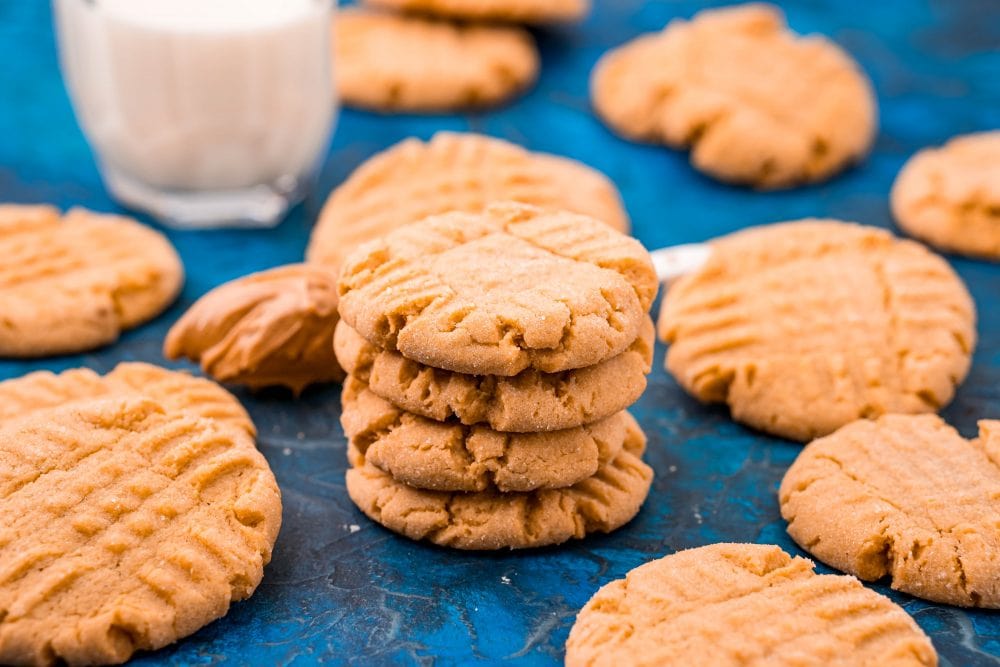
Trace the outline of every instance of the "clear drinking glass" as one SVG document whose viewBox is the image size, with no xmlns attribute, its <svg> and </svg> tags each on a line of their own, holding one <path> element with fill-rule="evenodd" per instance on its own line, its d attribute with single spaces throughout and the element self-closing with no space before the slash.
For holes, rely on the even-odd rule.
<svg viewBox="0 0 1000 667">
<path fill-rule="evenodd" d="M 331 68 L 330 38 L 333 0 L 53 0 L 63 75 L 79 122 L 96 156 L 103 179 L 113 195 L 123 203 L 147 211 L 168 224 L 185 228 L 276 225 L 310 185 L 328 142 L 337 111 Z"/>
</svg>

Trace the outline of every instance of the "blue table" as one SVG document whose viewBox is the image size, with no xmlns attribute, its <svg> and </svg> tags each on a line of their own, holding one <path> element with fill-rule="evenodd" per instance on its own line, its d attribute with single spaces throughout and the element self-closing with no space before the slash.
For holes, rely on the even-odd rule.
<svg viewBox="0 0 1000 667">
<path fill-rule="evenodd" d="M 369 523 L 351 504 L 344 489 L 345 443 L 340 429 L 337 387 L 312 390 L 297 402 L 284 392 L 238 393 L 260 428 L 260 445 L 283 487 L 284 523 L 273 559 L 255 596 L 197 634 L 136 663 L 212 663 L 307 664 L 322 661 L 356 664 L 505 662 L 546 666 L 561 662 L 564 643 L 576 613 L 598 587 L 644 562 L 682 549 L 719 541 L 771 542 L 800 554 L 785 532 L 776 497 L 777 483 L 801 447 L 749 431 L 731 422 L 725 410 L 697 405 L 662 370 L 662 346 L 648 390 L 633 412 L 651 436 L 648 459 L 658 473 L 648 501 L 638 518 L 621 531 L 554 548 L 522 553 L 466 554 L 410 542 Z M 540 82 L 529 96 L 498 112 L 466 117 L 390 117 L 344 112 L 316 195 L 272 231 L 169 232 L 189 269 L 181 301 L 153 323 L 125 335 L 117 345 L 87 355 L 30 362 L 0 362 L 0 380 L 38 369 L 57 370 L 84 365 L 106 372 L 121 360 L 163 361 L 159 346 L 169 325 L 207 289 L 249 272 L 300 259 L 323 196 L 370 154 L 410 135 L 426 137 L 441 129 L 483 131 L 536 149 L 569 155 L 605 171 L 620 185 L 639 239 L 651 248 L 700 240 L 753 224 L 812 216 L 827 216 L 890 227 L 887 192 L 904 159 L 922 146 L 941 143 L 953 134 L 1000 126 L 1000 6 L 993 0 L 814 0 L 786 3 L 791 25 L 801 32 L 826 32 L 854 54 L 874 80 L 880 96 L 882 131 L 868 163 L 824 185 L 766 195 L 720 185 L 693 172 L 684 153 L 630 144 L 612 136 L 589 112 L 587 74 L 603 50 L 708 4 L 689 1 L 596 0 L 599 8 L 585 25 L 539 33 L 545 68 Z M 47 3 L 37 0 L 0 0 L 0 44 L 5 62 L 0 71 L 0 201 L 41 202 L 114 210 L 73 116 L 59 76 Z M 954 259 L 979 305 L 981 338 L 972 373 L 944 415 L 966 434 L 974 434 L 978 417 L 1000 417 L 1000 265 Z M 946 665 L 1000 663 L 1000 615 L 926 603 L 876 587 L 904 606 L 932 638 Z"/>
</svg>

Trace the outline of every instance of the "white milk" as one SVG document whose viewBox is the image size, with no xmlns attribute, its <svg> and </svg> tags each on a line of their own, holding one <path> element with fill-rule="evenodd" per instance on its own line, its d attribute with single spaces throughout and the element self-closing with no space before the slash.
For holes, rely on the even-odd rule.
<svg viewBox="0 0 1000 667">
<path fill-rule="evenodd" d="M 116 180 L 133 181 L 157 191 L 229 191 L 275 184 L 286 191 L 311 171 L 325 148 L 336 109 L 332 87 L 330 39 L 331 0 L 54 0 L 65 79 L 81 125 L 97 155 L 108 184 L 115 190 Z"/>
</svg>

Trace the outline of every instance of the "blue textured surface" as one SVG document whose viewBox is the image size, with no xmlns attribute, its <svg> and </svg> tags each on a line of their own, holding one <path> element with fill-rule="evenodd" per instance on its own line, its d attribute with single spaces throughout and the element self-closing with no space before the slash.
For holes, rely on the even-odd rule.
<svg viewBox="0 0 1000 667">
<path fill-rule="evenodd" d="M 772 542 L 798 553 L 785 533 L 776 498 L 777 484 L 800 447 L 751 432 L 731 423 L 725 410 L 703 407 L 686 397 L 661 369 L 662 347 L 650 387 L 634 411 L 651 438 L 648 459 L 658 473 L 649 500 L 637 519 L 621 531 L 552 549 L 521 553 L 465 554 L 408 542 L 370 523 L 350 504 L 343 486 L 345 459 L 336 388 L 309 391 L 300 402 L 283 393 L 239 394 L 261 429 L 260 447 L 275 470 L 285 500 L 284 524 L 272 562 L 256 595 L 198 634 L 136 662 L 308 664 L 321 660 L 358 664 L 499 662 L 538 665 L 557 664 L 576 612 L 598 587 L 650 559 L 714 541 Z M 412 134 L 427 137 L 439 129 L 474 129 L 510 139 L 532 148 L 566 154 L 604 170 L 620 185 L 638 236 L 649 248 L 703 239 L 752 224 L 809 216 L 828 216 L 890 226 L 886 196 L 896 172 L 910 153 L 959 133 L 1000 126 L 1000 6 L 993 0 L 805 0 L 785 4 L 793 28 L 829 34 L 856 56 L 872 77 L 880 94 L 882 131 L 868 163 L 824 185 L 765 195 L 717 184 L 691 171 L 684 154 L 626 143 L 609 134 L 588 111 L 587 82 L 590 68 L 605 49 L 699 9 L 705 3 L 597 0 L 598 9 L 586 24 L 539 34 L 545 68 L 539 85 L 529 96 L 502 110 L 484 116 L 415 118 L 344 112 L 318 190 L 323 196 L 368 155 Z M 0 72 L 0 201 L 45 202 L 114 210 L 75 122 L 59 77 L 47 3 L 37 0 L 0 0 L 0 43 L 5 60 Z M 168 325 L 207 289 L 244 273 L 300 259 L 321 197 L 316 197 L 273 231 L 170 233 L 190 273 L 181 301 L 154 323 L 125 335 L 117 345 L 85 356 L 24 363 L 0 362 L 0 379 L 43 368 L 56 370 L 83 364 L 104 371 L 125 358 L 164 363 L 159 348 Z M 970 286 L 979 307 L 981 340 L 972 373 L 945 415 L 967 435 L 975 432 L 976 418 L 1000 416 L 1000 266 L 956 259 L 953 263 Z M 946 665 L 1000 663 L 1000 615 L 924 603 L 875 586 L 903 605 L 931 636 Z"/>
</svg>

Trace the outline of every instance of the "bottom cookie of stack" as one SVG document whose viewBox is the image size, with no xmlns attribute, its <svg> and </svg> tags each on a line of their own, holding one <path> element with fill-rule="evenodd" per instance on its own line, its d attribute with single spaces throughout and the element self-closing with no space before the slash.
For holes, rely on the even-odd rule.
<svg viewBox="0 0 1000 667">
<path fill-rule="evenodd" d="M 545 488 L 527 492 L 503 492 L 496 489 L 472 492 L 452 492 L 425 490 L 403 483 L 366 460 L 352 442 L 352 467 L 346 475 L 347 490 L 352 500 L 368 517 L 389 529 L 415 540 L 426 540 L 439 545 L 468 550 L 531 548 L 557 544 L 592 533 L 612 531 L 624 525 L 637 514 L 649 491 L 654 471 L 641 460 L 647 439 L 637 424 L 626 412 L 626 431 L 622 448 L 614 458 L 601 464 L 594 475 L 565 488 Z"/>
</svg>

